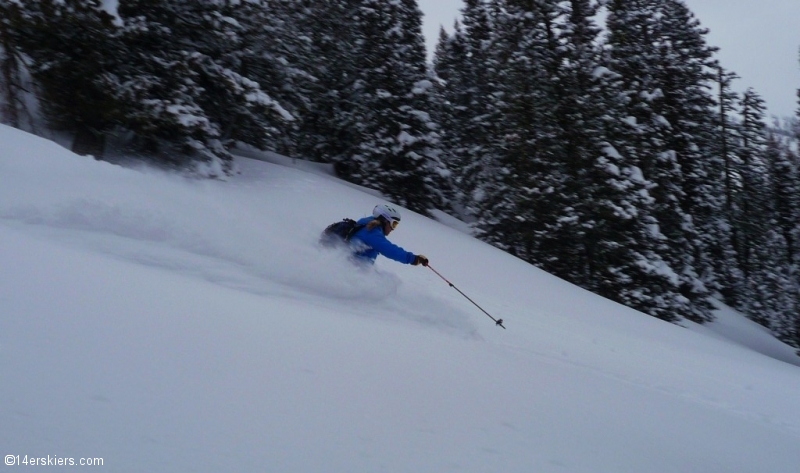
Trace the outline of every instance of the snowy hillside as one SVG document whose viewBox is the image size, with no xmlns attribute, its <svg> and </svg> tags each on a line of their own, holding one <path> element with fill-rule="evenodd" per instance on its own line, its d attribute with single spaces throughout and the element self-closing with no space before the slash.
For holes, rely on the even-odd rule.
<svg viewBox="0 0 800 473">
<path fill-rule="evenodd" d="M 374 271 L 355 270 L 343 254 L 316 247 L 319 231 L 335 219 L 368 215 L 380 198 L 331 178 L 322 167 L 288 161 L 276 164 L 241 158 L 241 174 L 225 182 L 192 179 L 152 169 L 129 169 L 73 155 L 57 145 L 7 127 L 0 127 L 0 445 L 7 462 L 102 459 L 103 472 L 514 472 L 629 473 L 744 472 L 797 473 L 800 469 L 800 358 L 749 321 L 723 307 L 717 324 L 679 328 L 578 289 L 459 231 L 457 222 L 439 223 L 407 211 L 391 240 L 409 250 L 427 255 L 434 267 L 494 316 L 505 319 L 504 331 L 429 270 L 379 259 Z"/>
</svg>

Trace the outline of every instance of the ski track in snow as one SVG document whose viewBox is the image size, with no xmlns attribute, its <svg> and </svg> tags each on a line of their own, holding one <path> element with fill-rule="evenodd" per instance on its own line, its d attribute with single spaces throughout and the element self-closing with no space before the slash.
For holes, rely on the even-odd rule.
<svg viewBox="0 0 800 473">
<path fill-rule="evenodd" d="M 266 178 L 258 173 L 246 174 L 242 182 L 211 182 L 195 181 L 178 175 L 165 177 L 148 171 L 139 176 L 144 180 L 179 182 L 181 193 L 178 202 L 163 198 L 156 192 L 143 201 L 139 195 L 125 196 L 103 187 L 91 197 L 66 192 L 3 206 L 0 210 L 0 218 L 41 228 L 41 234 L 129 261 L 180 273 L 253 294 L 300 298 L 317 297 L 350 303 L 354 314 L 369 317 L 374 313 L 391 313 L 413 323 L 431 326 L 470 337 L 476 336 L 476 329 L 468 315 L 420 287 L 410 294 L 402 287 L 401 279 L 390 271 L 356 267 L 343 252 L 319 247 L 316 242 L 320 229 L 299 215 L 259 215 L 259 202 L 247 208 L 236 208 L 232 203 L 241 201 L 240 189 L 251 192 L 256 184 L 270 198 L 291 199 L 293 194 L 303 194 L 318 189 L 324 178 L 312 177 L 301 179 Z M 259 234 L 278 231 L 282 238 L 270 237 L 270 246 L 259 245 Z M 425 312 L 415 309 L 421 302 L 426 306 Z M 187 215 L 185 210 L 196 206 L 195 211 Z"/>
</svg>

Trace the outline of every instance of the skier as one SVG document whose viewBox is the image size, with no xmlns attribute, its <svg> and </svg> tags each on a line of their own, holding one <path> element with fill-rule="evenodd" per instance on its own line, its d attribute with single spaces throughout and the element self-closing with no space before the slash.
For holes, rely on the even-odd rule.
<svg viewBox="0 0 800 473">
<path fill-rule="evenodd" d="M 380 204 L 373 209 L 373 216 L 360 219 L 357 224 L 364 227 L 354 233 L 350 239 L 350 246 L 356 261 L 370 264 L 374 264 L 376 258 L 380 254 L 390 259 L 407 264 L 428 266 L 428 259 L 423 255 L 411 253 L 390 242 L 386 237 L 398 226 L 401 219 L 398 211 L 388 205 Z"/>
</svg>

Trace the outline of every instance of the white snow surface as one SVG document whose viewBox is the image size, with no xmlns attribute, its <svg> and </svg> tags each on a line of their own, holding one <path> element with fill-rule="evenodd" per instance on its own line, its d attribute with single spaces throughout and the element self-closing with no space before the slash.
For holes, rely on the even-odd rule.
<svg viewBox="0 0 800 473">
<path fill-rule="evenodd" d="M 406 210 L 391 240 L 409 250 L 427 255 L 434 267 L 507 327 L 504 331 L 430 270 L 379 259 L 373 270 L 356 270 L 344 254 L 317 247 L 320 230 L 339 218 L 367 216 L 380 198 L 292 160 L 237 159 L 241 173 L 225 181 L 195 179 L 158 169 L 122 167 L 75 155 L 53 143 L 5 126 L 0 131 L 0 453 L 20 457 L 103 458 L 103 472 L 399 472 L 798 473 L 800 464 L 800 357 L 739 314 L 720 305 L 717 322 L 704 327 L 671 325 L 586 292 L 469 236 L 453 218 L 443 224 Z"/>
</svg>

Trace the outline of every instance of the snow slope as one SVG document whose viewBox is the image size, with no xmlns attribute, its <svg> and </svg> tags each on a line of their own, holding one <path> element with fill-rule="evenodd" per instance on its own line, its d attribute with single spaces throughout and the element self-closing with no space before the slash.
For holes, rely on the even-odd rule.
<svg viewBox="0 0 800 473">
<path fill-rule="evenodd" d="M 161 170 L 125 168 L 73 155 L 57 145 L 7 127 L 0 127 L 0 448 L 16 463 L 28 458 L 102 458 L 104 471 L 127 472 L 583 472 L 751 472 L 796 473 L 800 470 L 800 357 L 730 309 L 720 308 L 720 321 L 707 327 L 671 325 L 594 296 L 464 234 L 452 220 L 445 225 L 407 211 L 392 240 L 410 250 L 428 255 L 433 266 L 494 316 L 505 318 L 507 330 L 501 329 L 429 270 L 379 259 L 374 270 L 355 270 L 342 254 L 315 246 L 321 228 L 338 218 L 366 216 L 380 199 L 326 175 L 323 168 L 239 159 L 240 174 L 227 181 L 194 180 Z"/>
</svg>

